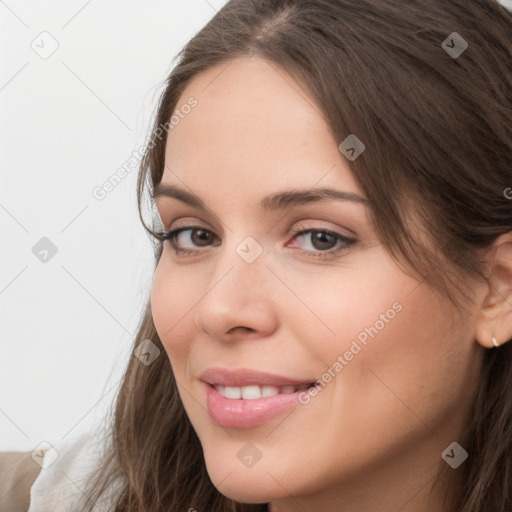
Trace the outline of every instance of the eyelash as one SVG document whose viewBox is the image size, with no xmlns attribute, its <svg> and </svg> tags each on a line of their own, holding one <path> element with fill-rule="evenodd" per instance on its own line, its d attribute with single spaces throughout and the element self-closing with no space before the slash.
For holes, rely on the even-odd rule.
<svg viewBox="0 0 512 512">
<path fill-rule="evenodd" d="M 335 237 L 338 241 L 342 242 L 341 245 L 336 248 L 323 251 L 312 252 L 305 250 L 301 250 L 302 253 L 307 253 L 308 257 L 317 258 L 331 258 L 350 247 L 356 240 L 339 234 L 328 229 L 317 229 L 311 228 L 307 229 L 295 228 L 296 233 L 291 240 L 294 240 L 303 235 L 311 233 L 323 233 Z M 196 255 L 205 252 L 205 250 L 182 249 L 177 246 L 175 240 L 176 236 L 183 231 L 192 231 L 199 230 L 214 234 L 210 231 L 200 226 L 188 226 L 175 229 L 168 232 L 161 233 L 160 238 L 161 236 L 162 244 L 165 240 L 169 240 L 171 246 L 176 254 L 184 256 L 193 254 Z"/>
</svg>

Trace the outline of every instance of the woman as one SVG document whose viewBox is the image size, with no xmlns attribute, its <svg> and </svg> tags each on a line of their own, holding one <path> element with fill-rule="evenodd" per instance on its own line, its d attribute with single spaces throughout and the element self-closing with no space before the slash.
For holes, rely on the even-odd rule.
<svg viewBox="0 0 512 512">
<path fill-rule="evenodd" d="M 188 43 L 168 79 L 139 175 L 138 194 L 142 222 L 145 199 L 150 197 L 156 224 L 145 227 L 155 240 L 156 267 L 153 285 L 109 429 L 108 443 L 79 490 L 86 497 L 73 510 L 111 509 L 119 512 L 194 511 L 327 511 L 504 512 L 512 510 L 512 299 L 512 15 L 494 0 L 411 0 L 232 0 Z M 50 467 L 33 484 L 31 512 L 37 512 L 49 487 L 59 502 Z"/>
</svg>

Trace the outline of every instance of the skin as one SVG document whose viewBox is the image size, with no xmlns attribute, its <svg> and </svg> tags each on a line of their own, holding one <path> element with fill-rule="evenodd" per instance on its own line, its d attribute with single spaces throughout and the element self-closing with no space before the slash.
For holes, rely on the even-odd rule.
<svg viewBox="0 0 512 512">
<path fill-rule="evenodd" d="M 443 492 L 452 492 L 460 482 L 462 467 L 452 470 L 441 458 L 441 453 L 462 435 L 467 408 L 477 385 L 483 352 L 491 347 L 493 331 L 501 341 L 512 336 L 512 288 L 508 271 L 492 274 L 493 289 L 482 282 L 474 286 L 474 306 L 458 317 L 452 304 L 416 276 L 409 275 L 394 261 L 377 238 L 365 205 L 331 200 L 265 214 L 258 205 L 263 196 L 290 188 L 331 187 L 363 196 L 323 117 L 309 95 L 285 71 L 259 58 L 244 58 L 214 67 L 196 76 L 181 96 L 178 107 L 193 95 L 199 104 L 169 132 L 163 183 L 176 185 L 199 196 L 209 208 L 206 213 L 170 197 L 157 197 L 156 204 L 166 232 L 187 223 L 212 232 L 212 243 L 204 247 L 192 231 L 182 232 L 177 242 L 181 247 L 206 253 L 178 256 L 167 240 L 154 277 L 151 304 L 155 326 L 172 365 L 184 407 L 201 442 L 209 477 L 222 494 L 241 502 L 252 503 L 270 502 L 272 511 L 415 512 L 443 512 Z M 256 369 L 300 379 L 317 379 L 346 352 L 364 329 L 375 324 L 397 302 L 402 308 L 366 345 L 307 405 L 299 405 L 260 426 L 248 429 L 223 429 L 210 419 L 199 374 L 210 366 Z M 322 252 L 307 233 L 293 240 L 296 227 L 333 230 L 358 242 L 323 260 L 310 255 Z M 253 236 L 264 252 L 249 264 L 235 250 L 246 236 Z M 261 459 L 248 469 L 236 454 L 249 441 L 261 451 Z M 503 269 L 512 267 L 512 232 L 498 239 Z M 326 249 L 343 246 L 336 238 Z M 493 252 L 489 260 L 496 262 L 498 254 Z M 433 484 L 442 467 L 441 477 Z"/>
</svg>

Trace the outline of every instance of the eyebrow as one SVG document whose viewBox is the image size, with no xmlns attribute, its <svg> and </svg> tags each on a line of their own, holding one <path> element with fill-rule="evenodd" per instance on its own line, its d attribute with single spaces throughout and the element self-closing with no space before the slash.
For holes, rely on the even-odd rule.
<svg viewBox="0 0 512 512">
<path fill-rule="evenodd" d="M 265 212 L 272 211 L 282 210 L 324 200 L 331 200 L 346 201 L 363 205 L 368 206 L 368 200 L 361 197 L 356 194 L 335 189 L 322 187 L 314 189 L 302 190 L 291 189 L 272 194 L 263 198 L 260 202 L 260 206 Z M 159 183 L 156 187 L 153 194 L 154 199 L 161 196 L 173 198 L 204 211 L 208 211 L 206 204 L 197 196 L 173 185 Z"/>
</svg>

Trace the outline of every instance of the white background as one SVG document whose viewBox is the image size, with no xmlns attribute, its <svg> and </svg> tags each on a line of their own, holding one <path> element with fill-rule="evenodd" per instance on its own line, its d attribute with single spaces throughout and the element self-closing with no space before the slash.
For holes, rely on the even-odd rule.
<svg viewBox="0 0 512 512">
<path fill-rule="evenodd" d="M 154 261 L 153 250 L 138 218 L 136 203 L 136 168 L 100 202 L 91 192 L 105 182 L 143 144 L 162 84 L 178 51 L 224 4 L 226 0 L 153 0 L 149 2 L 118 0 L 28 1 L 0 0 L 0 324 L 0 450 L 32 450 L 43 440 L 51 442 L 76 437 L 95 425 L 111 403 L 129 356 L 138 321 L 150 290 Z M 43 236 L 49 238 L 59 251 L 45 264 L 35 257 L 31 249 Z M 39 35 L 46 30 L 57 43 L 59 48 L 45 60 L 31 48 L 31 44 L 49 49 L 52 41 Z M 503 0 L 511 9 L 512 0 Z"/>
<path fill-rule="evenodd" d="M 146 140 L 150 122 L 163 83 L 179 50 L 226 2 L 222 0 L 98 1 L 23 1 L 7 0 L 0 2 L 0 334 L 0 450 L 35 448 L 40 442 L 74 438 L 95 424 L 113 399 L 127 361 L 141 312 L 150 290 L 154 265 L 152 246 L 139 221 L 136 204 L 136 168 L 102 200 L 95 199 L 91 192 L 117 171 Z M 31 249 L 44 236 L 58 246 L 56 255 L 45 263 L 36 258 Z M 49 48 L 51 41 L 37 38 L 45 30 L 58 42 L 58 50 L 45 60 L 33 51 L 31 44 Z"/>
</svg>

